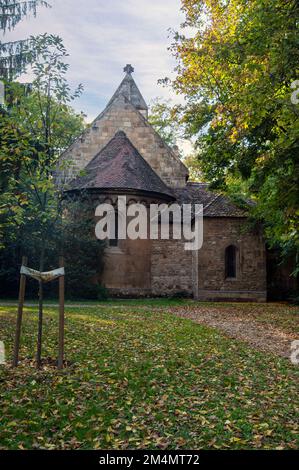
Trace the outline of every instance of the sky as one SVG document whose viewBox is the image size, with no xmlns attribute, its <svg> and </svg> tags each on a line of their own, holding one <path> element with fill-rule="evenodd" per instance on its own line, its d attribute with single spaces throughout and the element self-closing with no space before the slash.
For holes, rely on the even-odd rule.
<svg viewBox="0 0 299 470">
<path fill-rule="evenodd" d="M 14 31 L 6 34 L 4 40 L 15 40 L 47 32 L 61 36 L 70 56 L 68 60 L 70 66 L 68 78 L 72 88 L 82 83 L 84 87 L 84 94 L 72 104 L 76 110 L 85 112 L 89 122 L 103 110 L 124 76 L 123 69 L 127 63 L 131 63 L 135 69 L 134 78 L 147 103 L 157 96 L 167 98 L 171 97 L 180 102 L 181 97 L 176 97 L 171 91 L 157 84 L 158 79 L 173 75 L 175 60 L 167 49 L 171 43 L 168 28 L 178 29 L 184 18 L 180 8 L 180 0 L 84 0 L 48 0 L 53 8 L 39 8 L 37 18 L 31 17 L 19 23 Z"/>
</svg>

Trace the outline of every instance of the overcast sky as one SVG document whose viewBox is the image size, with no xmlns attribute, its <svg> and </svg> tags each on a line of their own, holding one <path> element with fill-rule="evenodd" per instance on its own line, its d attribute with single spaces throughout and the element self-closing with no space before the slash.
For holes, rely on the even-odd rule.
<svg viewBox="0 0 299 470">
<path fill-rule="evenodd" d="M 180 0 L 84 0 L 48 0 L 53 7 L 50 9 L 40 8 L 36 18 L 30 18 L 21 22 L 12 33 L 6 34 L 5 39 L 18 39 L 47 32 L 60 35 L 70 55 L 69 59 L 70 69 L 68 77 L 71 85 L 75 86 L 81 82 L 84 86 L 84 92 L 81 98 L 74 102 L 74 107 L 87 114 L 89 121 L 93 119 L 105 106 L 123 78 L 123 68 L 127 63 L 131 63 L 135 69 L 134 77 L 147 103 L 156 96 L 167 97 L 171 95 L 170 91 L 157 84 L 158 79 L 171 75 L 176 63 L 167 49 L 171 42 L 167 28 L 177 29 L 183 20 L 183 16 L 180 10 Z"/>
</svg>

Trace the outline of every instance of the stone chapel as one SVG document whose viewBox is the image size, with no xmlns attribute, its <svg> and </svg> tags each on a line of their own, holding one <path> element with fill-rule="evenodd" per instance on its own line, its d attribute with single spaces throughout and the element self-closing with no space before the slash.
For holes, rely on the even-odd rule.
<svg viewBox="0 0 299 470">
<path fill-rule="evenodd" d="M 185 251 L 184 240 L 144 239 L 131 240 L 115 239 L 108 241 L 105 251 L 104 270 L 100 281 L 112 295 L 136 297 L 171 296 L 182 295 L 201 300 L 228 300 L 265 301 L 267 296 L 266 275 L 266 251 L 262 233 L 258 230 L 249 230 L 247 226 L 247 214 L 225 197 L 210 191 L 207 184 L 189 181 L 188 168 L 183 164 L 176 151 L 168 146 L 148 122 L 148 107 L 132 76 L 134 69 L 130 64 L 124 68 L 125 76 L 106 107 L 90 126 L 61 156 L 61 162 L 72 162 L 66 169 L 58 171 L 58 179 L 67 183 L 67 190 L 74 193 L 89 192 L 95 201 L 116 204 L 118 196 L 125 195 L 128 205 L 138 202 L 148 208 L 150 204 L 194 203 L 203 204 L 203 245 L 199 251 Z"/>
</svg>

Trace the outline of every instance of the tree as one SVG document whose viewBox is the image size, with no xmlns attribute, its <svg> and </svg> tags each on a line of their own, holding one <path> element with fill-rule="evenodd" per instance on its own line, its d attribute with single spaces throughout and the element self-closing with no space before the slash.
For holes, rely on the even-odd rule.
<svg viewBox="0 0 299 470">
<path fill-rule="evenodd" d="M 157 97 L 151 103 L 149 109 L 149 122 L 154 128 L 165 142 L 172 147 L 176 145 L 178 140 L 181 136 L 181 131 L 178 120 L 179 106 L 172 105 L 171 100 L 164 100 Z"/>
<path fill-rule="evenodd" d="M 203 180 L 202 172 L 200 163 L 197 157 L 193 154 L 188 154 L 183 160 L 183 162 L 187 167 L 189 171 L 189 180 L 195 182 L 202 182 Z"/>
<path fill-rule="evenodd" d="M 279 246 L 285 255 L 295 254 L 299 262 L 298 202 L 299 108 L 291 102 L 292 85 L 298 76 L 298 2 L 294 0 L 253 0 L 249 2 L 242 0 L 182 0 L 182 8 L 186 16 L 185 29 L 190 34 L 175 33 L 172 49 L 178 61 L 177 76 L 173 83 L 175 90 L 184 94 L 187 101 L 183 117 L 188 134 L 197 138 L 198 158 L 205 177 L 213 187 L 228 192 L 238 191 L 245 198 L 249 196 L 257 202 L 250 212 L 255 220 L 263 223 L 269 246 Z"/>
<path fill-rule="evenodd" d="M 31 38 L 18 41 L 0 43 L 0 78 L 4 79 L 11 80 L 17 75 L 24 71 L 24 67 L 31 61 L 32 48 L 34 44 L 32 36 Z M 31 13 L 36 16 L 38 6 L 50 7 L 46 1 L 40 0 L 21 1 L 7 0 L 0 0 L 0 32 L 10 31 L 15 28 L 18 23 L 26 16 Z"/>
<path fill-rule="evenodd" d="M 104 243 L 94 237 L 94 213 L 95 209 L 94 202 L 88 194 L 75 195 L 66 195 L 60 200 L 59 213 L 48 226 L 49 233 L 47 237 L 47 244 L 45 252 L 45 265 L 47 270 L 57 268 L 58 255 L 63 254 L 66 268 L 65 287 L 65 294 L 68 299 L 102 299 L 105 294 L 105 289 L 99 285 L 103 267 L 103 253 Z M 0 251 L 0 297 L 8 297 L 15 298 L 18 294 L 18 286 L 20 266 L 19 265 L 22 255 L 27 255 L 32 267 L 38 266 L 40 259 L 40 247 L 36 236 L 40 227 L 39 219 L 34 218 L 30 205 L 24 215 L 25 207 L 22 208 L 22 217 L 20 223 L 17 216 L 11 218 L 16 222 L 5 229 L 5 248 Z M 37 285 L 36 281 L 29 278 L 26 287 L 26 295 L 30 298 L 35 298 Z M 57 283 L 46 283 L 43 287 L 45 295 L 57 298 Z"/>
<path fill-rule="evenodd" d="M 54 184 L 53 175 L 60 153 L 74 136 L 73 132 L 80 132 L 83 127 L 83 119 L 81 115 L 76 115 L 69 109 L 69 103 L 82 93 L 81 85 L 72 93 L 65 77 L 69 66 L 65 62 L 67 54 L 62 41 L 59 37 L 51 35 L 42 35 L 34 38 L 34 55 L 35 61 L 32 66 L 34 77 L 31 94 L 27 95 L 22 94 L 22 88 L 17 84 L 11 84 L 9 89 L 13 96 L 13 103 L 1 121 L 1 146 L 0 151 L 1 163 L 6 181 L 2 181 L 5 191 L 1 194 L 0 205 L 6 230 L 12 237 L 26 239 L 29 245 L 33 244 L 39 255 L 39 270 L 44 271 L 47 248 L 53 238 L 61 217 L 62 194 Z M 39 319 L 37 365 L 41 363 L 41 349 L 43 306 L 43 283 L 39 281 Z M 68 117 L 67 121 L 59 121 L 61 117 Z"/>
<path fill-rule="evenodd" d="M 79 194 L 65 196 L 62 205 L 62 211 L 64 216 L 60 218 L 60 227 L 57 227 L 56 234 L 57 240 L 54 235 L 53 244 L 57 252 L 57 246 L 60 246 L 64 256 L 67 268 L 66 285 L 66 294 L 68 298 L 83 299 L 92 299 L 105 300 L 106 295 L 106 291 L 104 287 L 100 285 L 100 280 L 104 264 L 103 253 L 105 242 L 100 241 L 94 236 L 95 222 L 94 216 L 97 203 L 88 192 L 82 192 Z"/>
<path fill-rule="evenodd" d="M 149 110 L 149 122 L 167 144 L 172 148 L 177 147 L 180 156 L 183 160 L 184 164 L 188 167 L 190 179 L 193 181 L 202 181 L 202 173 L 200 168 L 200 164 L 195 154 L 191 153 L 184 157 L 184 152 L 179 150 L 179 145 L 183 143 L 186 139 L 185 131 L 185 127 L 182 116 L 182 105 L 174 105 L 171 100 L 164 100 L 157 97 L 151 102 Z"/>
</svg>

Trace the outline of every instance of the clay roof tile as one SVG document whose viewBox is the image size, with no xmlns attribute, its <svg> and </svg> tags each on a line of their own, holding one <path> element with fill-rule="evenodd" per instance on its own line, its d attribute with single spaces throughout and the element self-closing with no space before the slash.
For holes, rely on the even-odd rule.
<svg viewBox="0 0 299 470">
<path fill-rule="evenodd" d="M 96 189 L 130 190 L 143 191 L 160 194 L 165 196 L 169 199 L 174 199 L 172 191 L 165 184 L 140 154 L 123 131 L 119 131 L 115 135 L 109 142 L 88 164 L 85 168 L 82 176 L 78 176 L 69 184 L 69 190 Z"/>
</svg>

